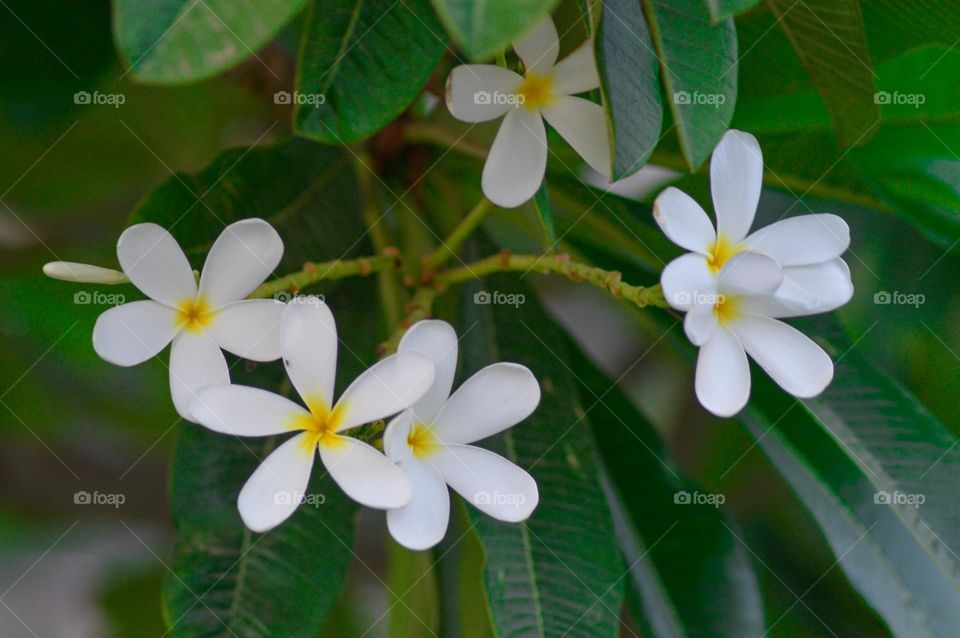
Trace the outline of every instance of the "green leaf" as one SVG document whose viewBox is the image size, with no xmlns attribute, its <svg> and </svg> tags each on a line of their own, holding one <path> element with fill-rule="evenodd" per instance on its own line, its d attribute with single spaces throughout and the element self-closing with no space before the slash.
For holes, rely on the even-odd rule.
<svg viewBox="0 0 960 638">
<path fill-rule="evenodd" d="M 867 42 L 859 0 L 810 0 L 794 3 L 790 0 L 768 0 L 771 8 L 814 82 L 832 116 L 839 140 L 844 147 L 863 146 L 876 131 L 880 115 L 875 97 L 877 93 L 875 75 Z"/>
<path fill-rule="evenodd" d="M 746 11 L 752 8 L 761 2 L 761 0 L 706 0 L 708 6 L 712 17 L 716 21 L 725 19 Z"/>
<path fill-rule="evenodd" d="M 320 145 L 301 139 L 276 145 L 229 149 L 198 174 L 178 174 L 161 184 L 142 201 L 133 214 L 130 223 L 150 221 L 167 228 L 180 243 L 194 267 L 199 269 L 212 242 L 227 224 L 249 217 L 261 217 L 272 223 L 284 239 L 285 253 L 279 272 L 301 269 L 304 260 L 318 261 L 352 256 L 364 248 L 365 231 L 359 217 L 360 197 L 354 174 L 342 150 Z"/>
<path fill-rule="evenodd" d="M 748 554 L 735 534 L 735 524 L 718 508 L 709 504 L 677 503 L 677 498 L 705 492 L 678 474 L 656 431 L 614 381 L 599 371 L 583 354 L 575 350 L 571 365 L 580 380 L 580 397 L 596 437 L 607 475 L 604 488 L 614 516 L 620 547 L 630 571 L 629 599 L 647 635 L 659 637 L 688 636 L 735 637 L 760 635 L 764 631 L 763 608 L 758 585 Z"/>
<path fill-rule="evenodd" d="M 662 67 L 665 86 L 684 157 L 691 170 L 698 170 L 729 126 L 737 98 L 737 39 L 733 20 L 727 19 L 713 24 L 704 0 L 643 0 L 644 9 Z"/>
<path fill-rule="evenodd" d="M 566 356 L 561 334 L 539 307 L 529 289 L 517 287 L 515 279 L 494 277 L 482 283 L 489 290 L 525 296 L 518 306 L 499 304 L 486 305 L 474 304 L 475 285 L 465 290 L 461 321 L 463 380 L 483 366 L 498 361 L 511 361 L 528 366 L 541 384 L 542 398 L 536 411 L 521 424 L 487 440 L 483 446 L 499 453 L 531 473 L 539 484 L 540 504 L 530 519 L 522 524 L 505 524 L 468 508 L 486 556 L 485 571 L 486 592 L 499 636 L 574 637 L 616 637 L 623 592 L 623 566 L 618 555 L 612 520 L 600 488 L 595 447 L 588 425 L 579 418 L 575 380 L 566 366 Z"/>
<path fill-rule="evenodd" d="M 408 550 L 391 539 L 386 539 L 388 563 L 385 585 L 388 595 L 389 623 L 389 636 L 396 638 L 436 638 L 439 628 L 439 606 L 436 576 L 434 569 L 435 558 L 432 552 Z"/>
<path fill-rule="evenodd" d="M 641 168 L 655 148 L 659 139 L 662 122 L 662 111 L 658 79 L 658 62 L 645 19 L 638 0 L 607 0 L 594 43 L 598 70 L 601 80 L 600 89 L 610 135 L 613 142 L 612 175 L 614 180 L 629 176 Z"/>
<path fill-rule="evenodd" d="M 517 40 L 543 16 L 549 13 L 559 0 L 433 0 L 433 4 L 446 29 L 471 60 L 485 62 Z"/>
<path fill-rule="evenodd" d="M 802 402 L 785 395 L 764 375 L 754 375 L 755 387 L 744 420 L 757 441 L 814 516 L 848 577 L 897 636 L 953 636 L 960 621 L 960 561 L 952 548 L 960 546 L 960 516 L 956 507 L 956 477 L 960 467 L 959 439 L 936 420 L 909 392 L 857 352 L 857 342 L 851 343 L 832 322 L 822 320 L 815 324 L 836 363 L 834 381 L 820 397 Z M 910 501 L 922 494 L 922 505 Z"/>
<path fill-rule="evenodd" d="M 430 77 L 446 48 L 442 30 L 428 0 L 337 0 L 313 4 L 304 31 L 300 55 L 294 120 L 297 132 L 326 143 L 336 144 L 353 142 L 373 134 L 390 122 L 408 107 Z"/>
<path fill-rule="evenodd" d="M 554 247 L 557 240 L 554 217 L 547 187 L 547 180 L 545 179 L 534 196 L 534 204 L 544 232 L 544 248 L 545 252 L 551 251 Z"/>
<path fill-rule="evenodd" d="M 146 3 L 135 0 L 114 0 L 114 36 L 119 50 L 135 76 L 143 81 L 167 84 L 196 81 L 219 73 L 256 54 L 302 7 L 306 0 L 158 0 Z"/>
</svg>

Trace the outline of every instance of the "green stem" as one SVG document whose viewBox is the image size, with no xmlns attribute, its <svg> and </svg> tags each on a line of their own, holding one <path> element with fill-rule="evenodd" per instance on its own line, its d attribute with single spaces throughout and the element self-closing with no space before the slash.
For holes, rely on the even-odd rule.
<svg viewBox="0 0 960 638">
<path fill-rule="evenodd" d="M 319 263 L 307 262 L 301 270 L 262 284 L 251 293 L 250 298 L 269 298 L 283 291 L 298 291 L 312 284 L 322 280 L 332 280 L 352 276 L 365 276 L 375 272 L 380 273 L 397 269 L 399 265 L 397 257 L 392 255 L 381 255 L 348 260 L 335 260 Z"/>
<path fill-rule="evenodd" d="M 407 314 L 387 340 L 378 346 L 378 354 L 381 358 L 395 353 L 402 337 L 409 327 L 418 321 L 430 318 L 432 314 L 433 303 L 437 293 L 436 288 L 421 287 L 416 292 L 407 307 Z"/>
<path fill-rule="evenodd" d="M 653 306 L 663 308 L 669 308 L 659 284 L 647 287 L 632 285 L 622 282 L 620 271 L 610 271 L 580 263 L 571 261 L 568 254 L 546 255 L 514 255 L 504 252 L 480 260 L 462 267 L 448 270 L 435 276 L 434 283 L 440 287 L 471 280 L 497 272 L 509 271 L 538 272 L 542 274 L 553 272 L 565 275 L 574 281 L 586 281 L 609 292 L 613 297 L 627 300 L 639 307 Z"/>
<path fill-rule="evenodd" d="M 462 220 L 437 249 L 425 260 L 424 265 L 427 270 L 434 270 L 456 254 L 456 251 L 484 219 L 492 209 L 493 205 L 487 198 L 482 198 Z"/>
<path fill-rule="evenodd" d="M 462 133 L 426 122 L 411 122 L 404 127 L 403 132 L 404 139 L 409 143 L 434 145 L 444 148 L 452 148 L 465 155 L 482 160 L 486 158 L 488 153 L 487 148 L 468 139 Z"/>
<path fill-rule="evenodd" d="M 388 240 L 385 230 L 380 223 L 382 219 L 376 197 L 376 189 L 373 179 L 375 175 L 370 156 L 365 150 L 360 149 L 354 152 L 354 163 L 358 182 L 364 201 L 362 216 L 375 250 L 379 254 L 384 254 L 388 247 Z M 400 319 L 401 293 L 398 280 L 393 273 L 383 269 L 378 274 L 378 287 L 388 326 L 396 326 Z"/>
</svg>

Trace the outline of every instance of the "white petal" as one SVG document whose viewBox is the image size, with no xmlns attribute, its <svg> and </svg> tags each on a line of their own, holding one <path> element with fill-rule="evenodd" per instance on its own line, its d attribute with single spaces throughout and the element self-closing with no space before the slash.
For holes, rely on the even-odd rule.
<svg viewBox="0 0 960 638">
<path fill-rule="evenodd" d="M 336 430 L 343 430 L 393 415 L 411 406 L 423 396 L 433 383 L 435 374 L 433 362 L 423 355 L 413 352 L 396 353 L 380 361 L 362 373 L 343 393 L 334 408 L 341 416 Z"/>
<path fill-rule="evenodd" d="M 506 115 L 499 129 L 484 166 L 482 177 L 483 192 L 491 201 L 501 207 L 510 208 L 518 206 L 532 198 L 540 186 L 546 170 L 547 144 L 545 127 L 540 113 L 524 108 L 514 108 Z"/>
<path fill-rule="evenodd" d="M 123 271 L 134 285 L 150 298 L 172 307 L 177 307 L 182 302 L 196 299 L 197 287 L 193 272 L 183 252 L 172 235 L 160 226 L 152 223 L 146 223 L 133 226 L 125 230 L 119 238 L 117 248 L 118 260 Z"/>
<path fill-rule="evenodd" d="M 123 273 L 113 269 L 92 265 L 74 262 L 60 261 L 45 263 L 42 270 L 44 274 L 51 278 L 65 281 L 74 282 L 108 284 L 116 284 L 128 282 L 128 277 Z"/>
<path fill-rule="evenodd" d="M 710 219 L 697 202 L 684 192 L 674 187 L 668 187 L 658 195 L 653 206 L 653 215 L 656 222 L 671 241 L 688 250 L 705 255 L 716 240 L 716 233 Z"/>
<path fill-rule="evenodd" d="M 761 150 L 755 138 L 748 133 L 730 129 L 723 137 L 713 152 L 710 164 L 711 189 L 714 206 L 718 221 L 718 233 L 724 236 L 733 244 L 738 243 L 746 237 L 755 215 L 762 185 L 763 163 Z"/>
<path fill-rule="evenodd" d="M 538 504 L 539 497 L 537 485 L 532 476 L 510 461 L 490 451 L 473 446 L 457 445 L 440 450 L 428 459 L 437 468 L 446 482 L 466 500 L 486 514 L 501 521 L 520 522 L 529 517 Z"/>
<path fill-rule="evenodd" d="M 684 318 L 684 329 L 687 336 L 694 345 L 701 346 L 711 339 L 713 335 L 718 328 L 718 320 L 713 307 L 708 304 L 695 304 L 687 313 Z"/>
<path fill-rule="evenodd" d="M 213 339 L 207 333 L 183 330 L 174 338 L 171 349 L 169 369 L 170 375 L 170 387 L 173 403 L 179 414 L 187 420 L 194 421 L 190 413 L 190 409 L 195 401 L 211 386 L 229 383 L 229 373 L 224 355 Z"/>
<path fill-rule="evenodd" d="M 379 509 L 387 509 L 405 506 L 410 501 L 412 494 L 412 488 L 410 480 L 404 472 L 373 447 L 365 443 L 347 436 L 333 435 L 333 440 L 329 442 L 322 442 L 318 447 L 320 455 L 328 473 L 348 496 L 362 505 Z"/>
<path fill-rule="evenodd" d="M 258 437 L 278 434 L 295 430 L 300 418 L 310 418 L 310 413 L 302 407 L 287 398 L 259 388 L 231 384 L 213 387 L 204 392 L 191 406 L 191 415 L 195 421 L 214 431 L 240 436 Z"/>
<path fill-rule="evenodd" d="M 512 100 L 507 96 L 514 96 L 523 79 L 520 75 L 510 70 L 494 65 L 462 65 L 454 68 L 448 77 L 446 88 L 446 101 L 448 109 L 453 117 L 464 122 L 482 122 L 491 120 L 501 116 L 516 107 L 516 100 Z"/>
<path fill-rule="evenodd" d="M 93 332 L 93 346 L 98 355 L 109 362 L 122 366 L 131 366 L 142 362 L 157 354 L 171 341 L 178 330 L 176 312 L 165 305 L 149 300 L 143 300 L 124 304 L 105 311 L 98 317 Z"/>
<path fill-rule="evenodd" d="M 554 66 L 552 89 L 554 93 L 564 95 L 571 95 L 599 88 L 600 82 L 594 55 L 593 40 L 588 40 Z"/>
<path fill-rule="evenodd" d="M 717 302 L 715 295 L 717 282 L 707 263 L 706 257 L 695 253 L 688 253 L 673 260 L 665 267 L 661 275 L 661 283 L 666 300 L 674 307 L 681 310 L 688 310 L 695 305 L 704 304 L 713 305 Z"/>
<path fill-rule="evenodd" d="M 801 398 L 813 397 L 822 392 L 832 379 L 834 367 L 829 356 L 813 341 L 798 330 L 787 324 L 770 318 L 751 315 L 745 315 L 731 326 L 749 355 L 787 392 Z"/>
<path fill-rule="evenodd" d="M 450 397 L 434 421 L 434 432 L 445 443 L 469 443 L 483 439 L 519 423 L 536 409 L 541 395 L 540 388 L 532 372 L 523 365 L 502 362 L 490 365 L 480 370 L 464 382 Z"/>
<path fill-rule="evenodd" d="M 695 387 L 698 400 L 708 410 L 718 416 L 729 417 L 740 411 L 748 400 L 751 386 L 749 364 L 743 347 L 735 336 L 726 328 L 718 328 L 710 339 L 700 348 L 697 361 Z"/>
<path fill-rule="evenodd" d="M 200 290 L 207 302 L 215 309 L 244 298 L 266 279 L 278 265 L 283 253 L 283 243 L 275 229 L 267 222 L 261 219 L 253 218 L 235 222 L 224 229 L 212 246 L 205 262 L 201 276 Z"/>
<path fill-rule="evenodd" d="M 412 496 L 410 502 L 405 506 L 387 511 L 387 522 L 389 531 L 395 540 L 403 546 L 413 550 L 425 550 L 438 544 L 444 537 L 449 522 L 450 500 L 446 485 L 439 473 L 430 465 L 412 457 L 398 465 L 410 479 L 412 486 Z"/>
<path fill-rule="evenodd" d="M 559 54 L 559 38 L 554 24 L 550 16 L 546 15 L 518 41 L 514 43 L 514 48 L 524 65 L 526 73 L 533 72 L 539 74 L 545 74 L 552 68 Z"/>
<path fill-rule="evenodd" d="M 412 451 L 407 439 L 414 422 L 412 410 L 405 410 L 392 419 L 387 425 L 383 434 L 383 448 L 386 455 L 391 461 L 398 462 L 404 461 L 412 456 Z"/>
<path fill-rule="evenodd" d="M 281 323 L 283 361 L 289 378 L 303 400 L 309 405 L 327 412 L 332 406 L 336 371 L 338 344 L 337 330 L 334 318 L 328 306 L 318 298 L 308 297 L 291 301 L 284 310 Z"/>
<path fill-rule="evenodd" d="M 783 268 L 784 280 L 773 296 L 744 297 L 740 306 L 743 312 L 777 318 L 803 316 L 831 311 L 846 304 L 852 297 L 854 291 L 848 266 L 842 259 L 838 258 L 818 264 Z"/>
<path fill-rule="evenodd" d="M 286 441 L 268 455 L 242 488 L 238 500 L 238 508 L 245 525 L 254 532 L 264 532 L 280 524 L 295 512 L 306 493 L 313 464 L 315 447 L 309 444 L 312 440 L 308 433 L 302 433 Z"/>
<path fill-rule="evenodd" d="M 229 304 L 218 311 L 212 323 L 207 329 L 221 348 L 241 357 L 261 362 L 277 360 L 281 355 L 281 320 L 285 307 L 284 303 L 271 299 L 255 299 L 236 302 Z"/>
<path fill-rule="evenodd" d="M 543 116 L 592 168 L 606 177 L 610 176 L 612 159 L 608 137 L 606 121 L 602 106 L 588 100 L 578 97 L 562 95 L 555 98 L 549 105 L 542 108 Z"/>
<path fill-rule="evenodd" d="M 747 250 L 771 256 L 783 266 L 794 266 L 820 263 L 839 257 L 849 246 L 850 240 L 849 227 L 843 219 L 833 214 L 811 214 L 781 220 L 758 230 L 747 237 L 744 243 Z"/>
<path fill-rule="evenodd" d="M 405 333 L 398 346 L 398 352 L 417 352 L 426 356 L 434 363 L 435 369 L 434 381 L 427 393 L 413 405 L 412 409 L 418 421 L 431 424 L 450 394 L 457 366 L 458 348 L 458 340 L 455 330 L 447 322 L 436 320 L 418 321 Z"/>
<path fill-rule="evenodd" d="M 717 288 L 722 293 L 771 294 L 780 286 L 783 280 L 783 273 L 778 263 L 770 257 L 753 253 L 738 253 L 729 259 L 719 273 Z"/>
</svg>

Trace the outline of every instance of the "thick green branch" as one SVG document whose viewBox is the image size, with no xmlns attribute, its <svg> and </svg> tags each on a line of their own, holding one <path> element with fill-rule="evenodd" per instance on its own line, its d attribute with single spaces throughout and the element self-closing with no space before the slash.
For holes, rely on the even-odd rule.
<svg viewBox="0 0 960 638">
<path fill-rule="evenodd" d="M 534 272 L 545 274 L 553 272 L 565 275 L 574 281 L 586 281 L 609 292 L 612 296 L 630 301 L 639 307 L 654 306 L 664 308 L 668 307 L 659 284 L 650 287 L 636 286 L 622 282 L 620 272 L 607 270 L 571 261 L 568 254 L 548 255 L 515 255 L 504 252 L 455 269 L 451 269 L 436 275 L 433 282 L 439 287 L 471 280 L 496 272 L 511 271 Z"/>
<path fill-rule="evenodd" d="M 332 280 L 352 276 L 365 276 L 377 272 L 387 272 L 399 268 L 399 261 L 397 256 L 388 249 L 388 254 L 348 260 L 336 260 L 318 263 L 309 262 L 304 265 L 302 270 L 262 284 L 251 293 L 250 298 L 269 298 L 283 291 L 291 291 L 296 292 L 314 283 L 324 280 Z"/>
<path fill-rule="evenodd" d="M 425 260 L 424 265 L 427 270 L 433 270 L 447 261 L 450 257 L 454 256 L 462 244 L 484 219 L 494 206 L 487 198 L 482 198 L 462 220 L 437 249 Z"/>
</svg>

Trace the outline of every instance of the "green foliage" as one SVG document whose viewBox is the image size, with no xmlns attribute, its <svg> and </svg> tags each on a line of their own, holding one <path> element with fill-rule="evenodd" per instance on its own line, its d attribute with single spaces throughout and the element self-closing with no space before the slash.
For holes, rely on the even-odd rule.
<svg viewBox="0 0 960 638">
<path fill-rule="evenodd" d="M 428 0 L 407 0 L 400 2 L 385 0 L 340 0 L 311 6 L 304 33 L 299 60 L 297 90 L 300 96 L 317 96 L 317 103 L 296 104 L 295 125 L 299 133 L 329 144 L 349 143 L 372 135 L 393 120 L 410 105 L 431 75 L 445 48 L 442 30 Z"/>
<path fill-rule="evenodd" d="M 713 19 L 718 21 L 746 11 L 752 8 L 761 2 L 761 0 L 706 0 Z"/>
<path fill-rule="evenodd" d="M 193 81 L 214 75 L 256 54 L 303 6 L 307 0 L 162 0 L 146 5 L 136 0 L 113 0 L 115 38 L 119 49 L 135 76 L 144 81 L 167 84 Z"/>
<path fill-rule="evenodd" d="M 552 10 L 559 0 L 433 0 L 433 4 L 440 19 L 455 41 L 472 61 L 486 61 L 514 42 L 540 18 Z"/>
</svg>

